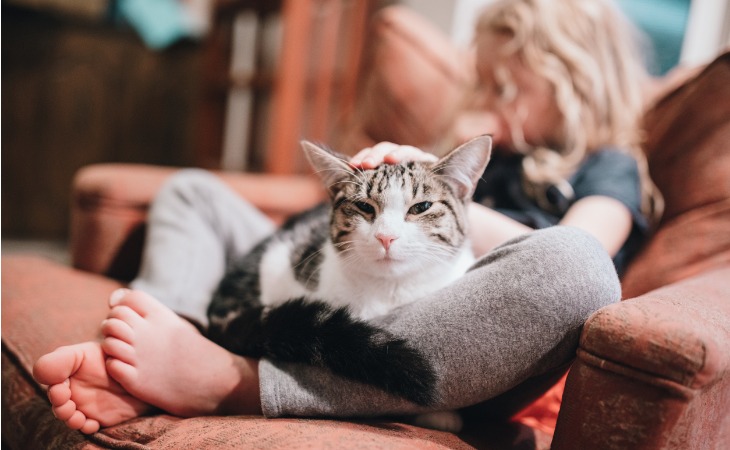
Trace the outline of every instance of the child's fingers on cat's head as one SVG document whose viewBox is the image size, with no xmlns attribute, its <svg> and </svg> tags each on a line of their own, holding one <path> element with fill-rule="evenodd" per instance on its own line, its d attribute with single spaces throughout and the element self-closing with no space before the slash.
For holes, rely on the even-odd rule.
<svg viewBox="0 0 730 450">
<path fill-rule="evenodd" d="M 370 147 L 366 148 L 357 153 L 349 162 L 353 167 L 367 169 L 372 169 L 384 163 L 389 164 L 397 164 L 403 161 L 417 161 L 434 162 L 438 159 L 436 156 L 409 145 L 400 145 L 389 142 L 382 142 Z"/>
<path fill-rule="evenodd" d="M 352 167 L 360 167 L 363 159 L 364 159 L 370 150 L 370 147 L 361 150 L 355 155 L 351 158 L 349 162 Z"/>
<path fill-rule="evenodd" d="M 384 156 L 384 162 L 391 164 L 397 164 L 403 161 L 437 162 L 438 158 L 434 155 L 415 147 L 407 145 L 403 145 L 396 148 Z"/>
<path fill-rule="evenodd" d="M 353 167 L 367 169 L 371 169 L 376 167 L 383 163 L 385 156 L 399 147 L 398 145 L 390 142 L 380 142 L 372 147 L 368 147 L 363 149 L 354 156 L 350 161 L 350 163 Z"/>
</svg>

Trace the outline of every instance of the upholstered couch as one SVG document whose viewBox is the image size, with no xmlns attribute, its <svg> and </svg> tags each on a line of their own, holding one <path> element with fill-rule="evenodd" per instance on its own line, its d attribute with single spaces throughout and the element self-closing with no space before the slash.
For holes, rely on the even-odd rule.
<svg viewBox="0 0 730 450">
<path fill-rule="evenodd" d="M 652 175 L 667 201 L 664 217 L 653 235 L 622 277 L 625 301 L 598 311 L 586 322 L 570 375 L 540 399 L 553 380 L 534 380 L 516 388 L 489 410 L 476 410 L 468 428 L 458 435 L 423 429 L 392 420 L 344 421 L 288 418 L 271 420 L 258 417 L 205 417 L 186 419 L 158 414 L 129 421 L 88 436 L 70 430 L 54 419 L 43 390 L 29 375 L 36 358 L 58 346 L 98 338 L 99 323 L 105 316 L 107 295 L 133 277 L 138 264 L 147 208 L 154 193 L 174 169 L 116 164 L 89 166 L 78 173 L 74 184 L 71 244 L 73 269 L 32 255 L 4 257 L 2 263 L 2 448 L 20 449 L 47 448 L 282 448 L 547 448 L 674 449 L 730 449 L 730 54 L 726 54 L 651 107 L 645 116 L 646 150 Z M 465 61 L 435 29 L 407 11 L 398 8 L 386 10 L 373 25 L 373 43 L 358 104 L 343 145 L 356 146 L 385 139 L 433 148 L 453 130 L 464 87 L 472 76 Z M 277 221 L 318 201 L 323 196 L 315 180 L 305 176 L 276 177 L 264 175 L 219 173 L 225 181 Z M 518 410 L 534 399 L 533 404 L 512 417 L 494 418 L 505 411 Z M 562 404 L 555 428 L 555 413 L 564 384 Z"/>
</svg>

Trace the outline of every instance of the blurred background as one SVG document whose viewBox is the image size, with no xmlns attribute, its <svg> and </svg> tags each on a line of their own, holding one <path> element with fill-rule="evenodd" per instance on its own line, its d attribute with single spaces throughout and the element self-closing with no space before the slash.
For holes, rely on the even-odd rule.
<svg viewBox="0 0 730 450">
<path fill-rule="evenodd" d="M 301 137 L 335 144 L 352 107 L 368 42 L 367 22 L 379 9 L 395 3 L 407 4 L 439 27 L 461 46 L 468 47 L 475 16 L 486 0 L 3 0 L 2 11 L 2 253 L 31 249 L 63 261 L 68 228 L 69 197 L 74 173 L 83 166 L 96 163 L 117 162 L 295 174 L 307 170 L 295 149 Z M 715 41 L 727 42 L 730 8 L 725 0 L 618 0 L 619 5 L 647 35 L 648 63 L 654 74 L 663 74 L 679 64 L 695 64 L 708 61 L 716 52 Z"/>
</svg>

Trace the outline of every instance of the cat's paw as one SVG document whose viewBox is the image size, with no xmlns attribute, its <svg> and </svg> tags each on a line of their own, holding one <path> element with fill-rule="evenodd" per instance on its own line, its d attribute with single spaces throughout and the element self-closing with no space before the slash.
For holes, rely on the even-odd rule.
<svg viewBox="0 0 730 450">
<path fill-rule="evenodd" d="M 455 411 L 436 411 L 434 412 L 424 413 L 413 417 L 411 421 L 412 424 L 420 427 L 455 433 L 461 431 L 463 427 L 463 420 L 459 412 Z"/>
</svg>

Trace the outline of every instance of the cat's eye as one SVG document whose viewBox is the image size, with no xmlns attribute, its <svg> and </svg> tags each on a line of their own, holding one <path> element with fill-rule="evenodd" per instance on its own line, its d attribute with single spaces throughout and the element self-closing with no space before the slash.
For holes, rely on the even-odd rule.
<svg viewBox="0 0 730 450">
<path fill-rule="evenodd" d="M 373 214 L 376 212 L 375 211 L 374 207 L 370 204 L 366 202 L 360 201 L 356 201 L 358 202 L 354 202 L 354 205 L 363 212 L 369 214 Z"/>
<path fill-rule="evenodd" d="M 409 214 L 416 215 L 420 214 L 426 211 L 431 208 L 432 204 L 431 202 L 426 201 L 415 204 L 409 208 L 408 212 Z"/>
</svg>

